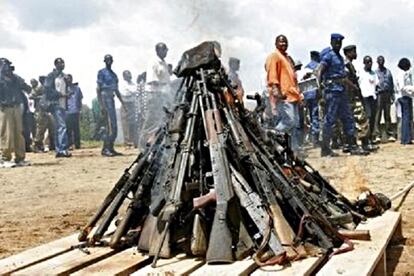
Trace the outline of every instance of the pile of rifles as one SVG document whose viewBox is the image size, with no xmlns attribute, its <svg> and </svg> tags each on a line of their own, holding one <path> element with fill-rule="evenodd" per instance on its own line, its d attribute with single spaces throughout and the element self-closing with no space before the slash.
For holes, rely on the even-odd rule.
<svg viewBox="0 0 414 276">
<path fill-rule="evenodd" d="M 159 258 L 169 258 L 179 253 L 206 258 L 207 263 L 229 263 L 251 255 L 259 265 L 280 264 L 309 255 L 309 248 L 318 249 L 319 254 L 327 255 L 353 249 L 348 237 L 365 233 L 355 233 L 355 225 L 365 218 L 369 201 L 352 202 L 340 194 L 315 170 L 305 161 L 297 159 L 289 147 L 289 137 L 261 128 L 260 113 L 263 109 L 259 95 L 253 96 L 258 105 L 254 111 L 248 111 L 233 95 L 234 91 L 230 84 L 218 58 L 216 42 L 205 42 L 185 52 L 175 71 L 176 75 L 184 80 L 176 95 L 176 105 L 170 110 L 164 110 L 166 119 L 145 149 L 127 169 L 104 200 L 99 209 L 80 233 L 79 240 L 91 245 L 104 243 L 113 248 L 124 248 L 130 246 L 138 246 L 138 250 L 153 256 L 153 268 Z M 116 221 L 116 228 L 111 236 L 103 236 L 111 224 Z M 386 208 L 383 204 L 378 204 L 381 211 Z M 374 203 L 383 203 L 374 196 Z"/>
</svg>

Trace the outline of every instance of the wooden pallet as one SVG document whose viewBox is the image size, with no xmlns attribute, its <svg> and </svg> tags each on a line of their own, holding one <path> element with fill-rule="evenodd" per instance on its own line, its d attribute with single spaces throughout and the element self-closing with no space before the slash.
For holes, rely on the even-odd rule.
<svg viewBox="0 0 414 276">
<path fill-rule="evenodd" d="M 355 250 L 345 254 L 335 256 L 320 267 L 327 258 L 321 257 L 313 257 L 295 262 L 286 267 L 278 266 L 259 268 L 251 258 L 228 265 L 207 265 L 201 258 L 189 258 L 184 255 L 179 255 L 171 259 L 159 260 L 156 270 L 150 266 L 150 258 L 140 253 L 134 248 L 118 251 L 113 250 L 107 247 L 94 247 L 85 249 L 73 248 L 72 246 L 77 244 L 77 235 L 73 235 L 23 252 L 0 261 L 0 275 L 66 275 L 70 274 L 79 275 L 130 275 L 197 275 L 201 276 L 208 275 L 252 275 L 256 276 L 267 275 L 306 275 L 315 274 L 318 269 L 318 275 L 368 275 L 374 273 L 386 272 L 381 261 L 385 262 L 385 250 L 401 219 L 400 213 L 390 211 L 379 217 L 370 220 L 366 223 L 359 225 L 357 229 L 366 229 L 370 230 L 372 241 L 355 241 Z"/>
</svg>

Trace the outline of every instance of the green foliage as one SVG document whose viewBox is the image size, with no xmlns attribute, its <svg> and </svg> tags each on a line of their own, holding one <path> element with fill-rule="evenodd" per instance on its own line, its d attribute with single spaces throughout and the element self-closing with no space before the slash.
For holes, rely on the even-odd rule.
<svg viewBox="0 0 414 276">
<path fill-rule="evenodd" d="M 95 123 L 92 111 L 87 105 L 83 104 L 82 107 L 80 117 L 80 135 L 82 140 L 93 140 L 93 139 L 95 128 L 96 123 Z"/>
</svg>

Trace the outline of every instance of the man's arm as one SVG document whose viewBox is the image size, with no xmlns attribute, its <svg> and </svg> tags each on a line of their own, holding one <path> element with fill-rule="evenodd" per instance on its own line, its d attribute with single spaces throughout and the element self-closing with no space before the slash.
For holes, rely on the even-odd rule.
<svg viewBox="0 0 414 276">
<path fill-rule="evenodd" d="M 267 80 L 268 85 L 270 88 L 270 94 L 277 99 L 282 99 L 287 97 L 282 94 L 282 93 L 280 89 L 280 86 L 279 82 L 280 76 L 278 76 L 278 71 L 279 67 L 278 60 L 276 55 L 271 55 L 266 62 Z"/>
</svg>

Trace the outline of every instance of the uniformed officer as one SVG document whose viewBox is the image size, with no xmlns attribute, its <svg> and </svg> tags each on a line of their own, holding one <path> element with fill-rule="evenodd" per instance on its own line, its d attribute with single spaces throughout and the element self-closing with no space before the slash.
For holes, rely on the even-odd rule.
<svg viewBox="0 0 414 276">
<path fill-rule="evenodd" d="M 323 91 L 324 91 L 325 110 L 323 126 L 323 131 L 321 149 L 321 157 L 328 156 L 334 157 L 339 155 L 332 151 L 330 145 L 332 134 L 332 129 L 338 117 L 340 119 L 343 125 L 343 130 L 346 136 L 346 143 L 350 150 L 349 151 L 354 154 L 358 154 L 360 150 L 356 145 L 355 128 L 355 124 L 346 92 L 344 82 L 346 76 L 344 60 L 340 53 L 344 36 L 335 32 L 331 36 L 331 47 L 324 49 L 321 53 L 321 62 L 317 69 L 317 77 L 319 81 L 324 87 Z"/>
<path fill-rule="evenodd" d="M 343 50 L 345 57 L 345 70 L 347 75 L 346 90 L 351 103 L 351 107 L 356 127 L 357 136 L 361 141 L 362 145 L 362 149 L 368 152 L 374 150 L 370 146 L 368 142 L 369 126 L 368 121 L 363 105 L 361 91 L 359 85 L 357 73 L 355 68 L 352 63 L 357 57 L 357 50 L 355 45 L 349 45 L 345 47 L 344 46 Z"/>
<path fill-rule="evenodd" d="M 107 119 L 106 132 L 103 138 L 104 142 L 101 154 L 104 156 L 110 157 L 122 154 L 114 150 L 114 143 L 117 136 L 117 119 L 114 98 L 115 94 L 121 103 L 123 108 L 127 108 L 124 104 L 123 100 L 118 89 L 118 78 L 114 71 L 111 69 L 113 61 L 113 57 L 108 54 L 104 56 L 105 68 L 99 70 L 97 78 L 97 96 L 101 111 Z"/>
</svg>

